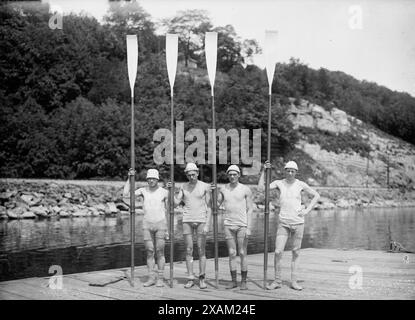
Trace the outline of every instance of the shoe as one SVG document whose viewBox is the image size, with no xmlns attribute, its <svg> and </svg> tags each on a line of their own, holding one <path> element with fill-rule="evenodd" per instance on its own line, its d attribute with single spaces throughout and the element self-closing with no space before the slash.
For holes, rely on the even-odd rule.
<svg viewBox="0 0 415 320">
<path fill-rule="evenodd" d="M 157 278 L 156 287 L 164 287 L 164 280 L 160 278 L 158 280 Z"/>
<path fill-rule="evenodd" d="M 303 287 L 300 286 L 297 282 L 298 281 L 294 281 L 291 283 L 291 287 L 292 289 L 300 291 L 303 290 Z"/>
<path fill-rule="evenodd" d="M 245 281 L 241 281 L 241 285 L 240 290 L 247 290 L 248 289 L 247 286 L 247 282 Z"/>
<path fill-rule="evenodd" d="M 200 289 L 206 289 L 207 287 L 207 286 L 204 279 L 200 279 L 199 281 L 199 285 Z"/>
<path fill-rule="evenodd" d="M 272 283 L 266 286 L 266 287 L 268 290 L 272 290 L 276 289 L 281 288 L 281 283 L 277 281 L 273 281 Z"/>
<path fill-rule="evenodd" d="M 185 284 L 184 288 L 188 289 L 194 286 L 194 280 L 187 280 L 189 281 Z"/>
<path fill-rule="evenodd" d="M 241 284 L 241 288 L 239 289 L 243 290 L 247 290 L 248 289 L 247 286 L 247 271 L 241 271 L 241 277 L 242 275 Z"/>
<path fill-rule="evenodd" d="M 144 287 L 148 287 L 156 284 L 156 282 L 154 278 L 152 277 L 150 277 L 147 282 L 146 281 L 143 285 Z"/>
<path fill-rule="evenodd" d="M 232 281 L 231 284 L 226 287 L 226 289 L 231 290 L 229 289 L 233 289 L 237 287 L 237 282 L 236 281 Z"/>
</svg>

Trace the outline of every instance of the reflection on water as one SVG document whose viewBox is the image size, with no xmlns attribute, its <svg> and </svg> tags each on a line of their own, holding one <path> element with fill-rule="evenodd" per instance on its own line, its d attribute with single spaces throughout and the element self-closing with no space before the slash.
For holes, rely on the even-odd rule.
<svg viewBox="0 0 415 320">
<path fill-rule="evenodd" d="M 365 209 L 333 211 L 322 211 L 312 212 L 306 221 L 304 237 L 302 247 L 323 248 L 335 248 L 379 250 L 383 250 L 388 249 L 389 241 L 389 237 L 388 226 L 390 226 L 391 235 L 393 240 L 397 241 L 404 245 L 407 249 L 415 252 L 415 208 L 374 208 L 370 209 Z"/>
<path fill-rule="evenodd" d="M 122 215 L 115 217 L 100 217 L 45 220 L 28 220 L 0 221 L 0 280 L 12 279 L 35 276 L 47 276 L 50 265 L 61 265 L 65 274 L 70 273 L 115 268 L 128 267 L 130 262 L 129 228 L 129 215 Z M 316 211 L 307 216 L 302 248 L 335 248 L 383 250 L 388 248 L 388 228 L 389 224 L 393 239 L 403 244 L 407 249 L 415 251 L 415 231 L 414 208 L 385 208 L 381 209 Z M 249 241 L 248 253 L 262 253 L 264 245 L 264 221 L 262 213 L 255 213 L 253 219 L 253 234 Z M 136 216 L 136 265 L 145 265 L 145 255 L 142 234 L 142 216 Z M 182 238 L 181 215 L 175 219 L 175 252 L 174 261 L 181 261 L 185 259 L 185 252 Z M 219 256 L 227 256 L 227 251 L 223 231 L 221 215 L 219 215 Z M 277 224 L 277 217 L 271 214 L 270 221 L 269 251 L 273 251 Z M 214 256 L 213 232 L 209 232 L 206 251 L 208 259 Z M 169 242 L 167 242 L 166 253 L 166 261 L 170 261 L 169 252 Z"/>
</svg>

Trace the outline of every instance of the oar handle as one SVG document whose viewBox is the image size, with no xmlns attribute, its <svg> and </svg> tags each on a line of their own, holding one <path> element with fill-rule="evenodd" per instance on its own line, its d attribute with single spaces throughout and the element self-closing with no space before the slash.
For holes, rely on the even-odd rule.
<svg viewBox="0 0 415 320">
<path fill-rule="evenodd" d="M 269 206 L 270 188 L 269 188 L 271 177 L 271 168 L 266 168 L 265 173 L 265 196 L 264 219 L 264 289 L 266 289 L 267 279 L 268 257 L 268 244 L 269 222 L 269 215 L 270 213 Z M 268 117 L 267 140 L 267 160 L 271 163 L 271 106 L 272 102 L 271 89 L 271 84 L 270 89 L 268 108 Z"/>
<path fill-rule="evenodd" d="M 132 87 L 131 94 L 131 167 L 134 173 L 134 175 L 130 175 L 130 227 L 131 249 L 131 285 L 134 286 L 134 276 L 135 260 L 134 255 L 135 247 L 134 249 L 135 244 L 135 139 L 134 116 L 134 92 Z"/>
<path fill-rule="evenodd" d="M 171 117 L 170 121 L 171 129 L 171 140 L 170 140 L 172 152 L 171 151 L 170 168 L 170 180 L 171 184 L 169 198 L 170 220 L 169 230 L 170 232 L 170 287 L 173 288 L 173 280 L 174 246 L 174 193 L 175 189 L 174 176 L 174 121 L 174 98 L 173 85 L 171 85 L 171 111 L 170 109 Z"/>
</svg>

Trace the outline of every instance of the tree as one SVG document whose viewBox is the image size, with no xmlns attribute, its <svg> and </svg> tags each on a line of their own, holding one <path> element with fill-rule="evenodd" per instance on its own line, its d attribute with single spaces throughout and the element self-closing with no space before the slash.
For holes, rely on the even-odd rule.
<svg viewBox="0 0 415 320">
<path fill-rule="evenodd" d="M 86 95 L 91 88 L 92 84 L 91 74 L 96 58 L 99 54 L 99 48 L 96 35 L 102 31 L 96 19 L 83 16 L 69 15 L 65 17 L 65 28 L 61 30 L 51 30 L 48 25 L 49 15 L 44 13 L 43 5 L 39 9 L 22 7 L 18 10 L 5 6 L 0 6 L 1 15 L 5 18 L 0 29 L 0 42 L 2 49 L 0 55 L 0 60 L 6 62 L 0 66 L 0 74 L 3 80 L 0 85 L 6 96 L 6 104 L 10 106 L 16 106 L 25 102 L 28 98 L 32 98 L 48 112 L 60 107 L 80 95 Z"/>
<path fill-rule="evenodd" d="M 179 52 L 183 55 L 186 68 L 188 65 L 189 58 L 200 60 L 201 49 L 203 48 L 203 41 L 206 32 L 212 29 L 211 21 L 207 14 L 207 12 L 203 10 L 186 10 L 184 11 L 180 11 L 172 18 L 163 20 L 163 24 L 167 27 L 169 33 L 176 33 L 179 37 Z"/>
<path fill-rule="evenodd" d="M 258 43 L 255 39 L 247 39 L 243 41 L 241 49 L 241 55 L 243 59 L 243 64 L 245 68 L 248 64 L 253 64 L 253 56 L 257 54 L 261 54 L 262 50 Z"/>
<path fill-rule="evenodd" d="M 155 27 L 150 16 L 135 0 L 131 2 L 110 2 L 110 6 L 106 16 L 104 16 L 104 20 L 109 27 L 108 31 L 114 34 L 113 39 L 115 41 L 115 46 L 122 48 L 122 57 L 126 57 L 126 34 L 136 34 L 138 37 L 138 59 L 139 63 L 148 58 L 150 54 L 157 52 L 158 48 L 158 40 L 154 33 Z"/>
<path fill-rule="evenodd" d="M 127 73 L 127 65 L 126 61 L 111 57 L 108 58 L 102 57 L 97 58 L 92 71 L 92 81 L 93 85 L 87 95 L 88 99 L 94 103 L 99 104 L 103 103 L 109 98 L 119 101 L 127 102 L 130 98 L 130 91 Z"/>
<path fill-rule="evenodd" d="M 231 70 L 233 66 L 241 63 L 243 59 L 241 55 L 241 44 L 239 39 L 232 25 L 227 25 L 224 27 L 217 27 L 212 30 L 218 33 L 217 64 L 217 69 L 223 72 L 227 72 Z"/>
<path fill-rule="evenodd" d="M 318 69 L 317 78 L 317 90 L 322 93 L 322 98 L 326 100 L 332 100 L 333 94 L 333 87 L 330 81 L 327 70 L 323 68 Z"/>
</svg>

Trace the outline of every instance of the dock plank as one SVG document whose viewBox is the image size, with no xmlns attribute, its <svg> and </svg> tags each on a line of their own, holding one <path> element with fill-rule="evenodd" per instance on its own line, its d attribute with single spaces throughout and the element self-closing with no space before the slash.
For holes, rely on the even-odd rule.
<svg viewBox="0 0 415 320">
<path fill-rule="evenodd" d="M 80 299 L 167 300 L 171 299 L 206 300 L 214 299 L 225 300 L 237 299 L 242 300 L 257 300 L 269 299 L 274 300 L 297 299 L 406 299 L 411 300 L 415 299 L 415 254 L 397 253 L 390 253 L 379 251 L 356 250 L 318 249 L 301 249 L 298 267 L 298 280 L 305 289 L 300 292 L 290 289 L 290 276 L 291 252 L 284 252 L 282 260 L 282 269 L 283 287 L 276 290 L 263 290 L 263 254 L 248 255 L 248 290 L 242 291 L 238 288 L 230 290 L 224 289 L 230 280 L 228 257 L 219 258 L 219 288 L 215 289 L 214 259 L 208 259 L 206 267 L 206 281 L 209 288 L 202 290 L 196 285 L 190 289 L 183 288 L 187 278 L 186 264 L 182 261 L 174 263 L 174 287 L 170 288 L 167 282 L 169 274 L 169 263 L 165 269 L 165 287 L 159 288 L 153 286 L 148 288 L 142 287 L 147 278 L 147 266 L 139 266 L 135 268 L 134 288 L 127 279 L 103 287 L 89 286 L 90 283 L 113 279 L 129 273 L 129 268 L 115 269 L 63 275 L 63 290 L 52 290 L 47 287 L 48 278 L 31 278 L 0 282 L 0 299 Z M 362 282 L 360 288 L 350 287 L 350 279 L 355 273 L 351 266 L 361 268 Z M 273 253 L 268 256 L 268 269 L 267 273 L 268 283 L 274 278 Z M 193 265 L 196 276 L 199 271 L 199 262 L 195 260 Z M 238 284 L 240 281 L 240 264 L 238 260 Z"/>
<path fill-rule="evenodd" d="M 25 297 L 25 296 L 9 292 L 4 290 L 0 290 L 0 300 L 29 300 L 29 298 Z"/>
</svg>

